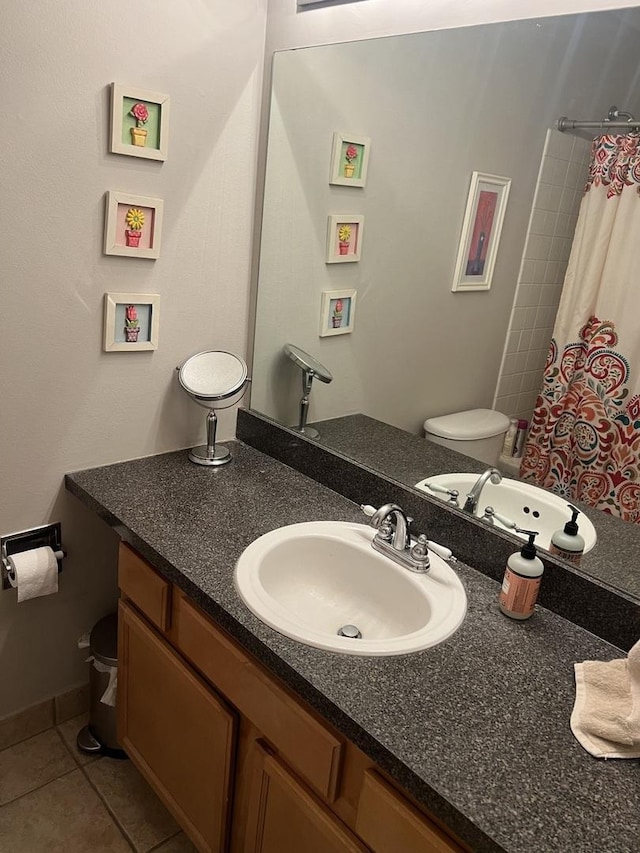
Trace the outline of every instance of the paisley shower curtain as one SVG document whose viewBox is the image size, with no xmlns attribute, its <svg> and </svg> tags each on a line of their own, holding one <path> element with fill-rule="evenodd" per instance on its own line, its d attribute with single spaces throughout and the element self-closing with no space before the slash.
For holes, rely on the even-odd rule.
<svg viewBox="0 0 640 853">
<path fill-rule="evenodd" d="M 537 400 L 519 476 L 573 500 L 579 500 L 631 522 L 640 523 L 640 134 L 606 135 L 594 139 L 585 196 L 582 201 L 575 236 L 543 378 L 543 386 Z"/>
</svg>

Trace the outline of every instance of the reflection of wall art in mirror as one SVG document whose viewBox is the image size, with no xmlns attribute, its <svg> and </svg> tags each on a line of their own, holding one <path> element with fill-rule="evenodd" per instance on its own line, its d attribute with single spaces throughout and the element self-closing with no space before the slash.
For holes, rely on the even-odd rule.
<svg viewBox="0 0 640 853">
<path fill-rule="evenodd" d="M 370 138 L 337 132 L 333 133 L 333 145 L 331 163 L 330 184 L 360 187 L 365 187 L 371 143 Z"/>
<path fill-rule="evenodd" d="M 360 215 L 330 215 L 328 219 L 327 236 L 327 248 L 326 263 L 355 262 L 361 260 L 361 248 L 364 224 L 364 217 Z"/>
<path fill-rule="evenodd" d="M 103 349 L 107 352 L 121 352 L 153 350 L 157 349 L 159 325 L 159 294 L 123 293 L 106 293 L 104 307 Z"/>
<path fill-rule="evenodd" d="M 351 333 L 354 327 L 356 297 L 357 291 L 352 289 L 344 290 L 322 291 L 321 318 L 319 336 L 327 336 Z"/>
<path fill-rule="evenodd" d="M 452 291 L 465 290 L 490 290 L 496 258 L 511 182 L 508 178 L 473 171 L 458 251 Z"/>
<path fill-rule="evenodd" d="M 159 257 L 163 209 L 163 203 L 161 199 L 150 198 L 109 191 L 106 195 L 104 254 L 155 259 Z"/>
<path fill-rule="evenodd" d="M 110 152 L 163 161 L 167 159 L 168 145 L 169 110 L 169 95 L 128 86 L 111 83 L 111 127 Z"/>
</svg>

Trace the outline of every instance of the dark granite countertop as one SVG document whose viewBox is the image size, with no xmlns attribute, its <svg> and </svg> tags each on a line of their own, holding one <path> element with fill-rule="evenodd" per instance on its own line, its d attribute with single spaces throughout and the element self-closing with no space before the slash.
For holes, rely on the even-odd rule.
<svg viewBox="0 0 640 853">
<path fill-rule="evenodd" d="M 285 524 L 318 519 L 363 520 L 357 505 L 271 458 L 239 442 L 233 442 L 234 463 L 219 470 L 203 469 L 188 462 L 186 452 L 171 453 L 71 474 L 66 477 L 67 489 L 103 518 L 164 574 L 192 597 L 257 658 L 359 746 L 475 850 L 517 853 L 619 853 L 640 850 L 640 761 L 594 760 L 574 739 L 568 725 L 574 698 L 573 662 L 589 659 L 606 660 L 624 656 L 617 648 L 539 606 L 531 619 L 521 624 L 502 616 L 496 606 L 498 583 L 458 562 L 456 568 L 468 594 L 468 614 L 461 628 L 443 644 L 412 655 L 378 658 L 338 655 L 302 645 L 271 630 L 249 612 L 234 592 L 233 567 L 242 550 L 259 535 Z"/>
<path fill-rule="evenodd" d="M 407 486 L 413 486 L 425 477 L 455 472 L 482 473 L 488 466 L 484 463 L 362 414 L 355 414 L 312 424 L 320 431 L 319 443 L 387 476 Z M 577 501 L 576 506 L 594 523 L 598 537 L 596 547 L 582 558 L 580 566 L 582 571 L 629 595 L 640 598 L 640 572 L 637 567 L 640 551 L 640 527 L 593 508 Z M 520 479 L 512 470 L 503 469 L 504 476 L 514 479 Z"/>
</svg>

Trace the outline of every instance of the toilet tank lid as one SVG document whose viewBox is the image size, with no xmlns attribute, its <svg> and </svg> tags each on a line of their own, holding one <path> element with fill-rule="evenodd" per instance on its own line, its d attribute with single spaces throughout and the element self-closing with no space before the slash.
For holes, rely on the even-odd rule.
<svg viewBox="0 0 640 853">
<path fill-rule="evenodd" d="M 508 429 L 510 421 L 508 417 L 500 412 L 488 409 L 475 409 L 427 419 L 424 423 L 425 432 L 443 438 L 448 438 L 454 440 L 477 440 L 492 437 L 504 432 Z"/>
</svg>

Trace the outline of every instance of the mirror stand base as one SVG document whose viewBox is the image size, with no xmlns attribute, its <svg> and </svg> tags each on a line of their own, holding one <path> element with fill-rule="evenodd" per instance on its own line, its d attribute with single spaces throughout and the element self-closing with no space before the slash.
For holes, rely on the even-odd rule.
<svg viewBox="0 0 640 853">
<path fill-rule="evenodd" d="M 309 427 L 305 425 L 304 427 L 297 426 L 292 428 L 296 430 L 296 431 L 305 436 L 312 439 L 318 439 L 320 434 L 315 428 Z"/>
<path fill-rule="evenodd" d="M 188 456 L 189 460 L 194 463 L 203 466 L 218 466 L 226 464 L 230 462 L 232 458 L 230 451 L 225 447 L 220 445 L 216 445 L 212 448 L 206 445 L 201 445 L 191 449 Z"/>
</svg>

